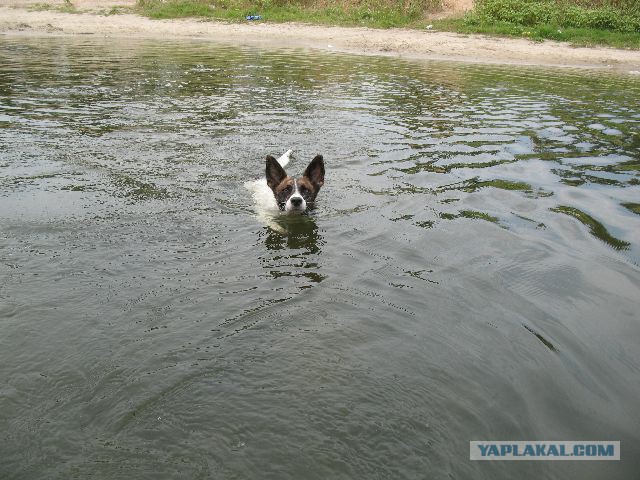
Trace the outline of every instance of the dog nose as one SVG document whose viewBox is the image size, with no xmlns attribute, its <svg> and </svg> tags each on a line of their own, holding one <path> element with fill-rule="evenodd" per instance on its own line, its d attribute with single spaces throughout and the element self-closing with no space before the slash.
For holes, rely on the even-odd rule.
<svg viewBox="0 0 640 480">
<path fill-rule="evenodd" d="M 292 197 L 291 200 L 291 204 L 296 207 L 297 207 L 301 206 L 302 202 L 303 199 L 300 197 Z"/>
</svg>

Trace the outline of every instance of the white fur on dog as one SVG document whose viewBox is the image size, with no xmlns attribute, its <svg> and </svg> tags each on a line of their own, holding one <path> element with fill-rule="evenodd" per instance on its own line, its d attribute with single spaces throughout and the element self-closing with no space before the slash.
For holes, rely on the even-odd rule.
<svg viewBox="0 0 640 480">
<path fill-rule="evenodd" d="M 298 187 L 297 180 L 294 179 L 294 191 L 292 195 L 288 199 L 285 205 L 285 212 L 304 212 L 307 207 L 306 202 L 304 198 L 301 194 Z M 300 199 L 301 203 L 299 206 L 294 206 L 292 199 Z"/>
</svg>

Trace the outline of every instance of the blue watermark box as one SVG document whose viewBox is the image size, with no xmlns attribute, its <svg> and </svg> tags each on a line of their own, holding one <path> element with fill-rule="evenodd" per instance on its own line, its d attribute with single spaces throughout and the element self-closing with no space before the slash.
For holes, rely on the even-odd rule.
<svg viewBox="0 0 640 480">
<path fill-rule="evenodd" d="M 470 460 L 620 460 L 620 441 L 470 441 Z"/>
</svg>

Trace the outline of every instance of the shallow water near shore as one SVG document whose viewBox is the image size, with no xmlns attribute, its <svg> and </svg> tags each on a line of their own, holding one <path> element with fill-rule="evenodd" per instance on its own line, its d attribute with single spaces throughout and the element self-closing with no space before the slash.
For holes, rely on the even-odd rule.
<svg viewBox="0 0 640 480">
<path fill-rule="evenodd" d="M 640 313 L 640 79 L 575 70 L 545 70 L 321 54 L 305 51 L 223 47 L 206 43 L 82 38 L 0 39 L 0 446 L 0 477 L 5 478 L 503 478 L 630 478 L 640 472 Z M 278 230 L 262 223 L 244 183 L 261 176 L 266 154 L 279 155 L 291 147 L 295 156 L 286 170 L 297 176 L 316 153 L 324 154 L 328 173 L 315 210 L 308 217 L 277 217 Z M 618 462 L 470 462 L 469 440 L 620 440 L 622 460 Z"/>
</svg>

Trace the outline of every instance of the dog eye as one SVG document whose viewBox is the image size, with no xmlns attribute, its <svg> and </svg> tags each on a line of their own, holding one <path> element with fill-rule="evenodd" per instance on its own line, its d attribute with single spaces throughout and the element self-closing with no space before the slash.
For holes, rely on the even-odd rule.
<svg viewBox="0 0 640 480">
<path fill-rule="evenodd" d="M 304 194 L 308 192 L 308 189 L 303 186 L 299 187 L 299 190 L 301 194 Z"/>
<path fill-rule="evenodd" d="M 283 190 L 283 192 L 289 193 L 292 189 L 292 188 L 290 185 L 286 187 Z"/>
</svg>

